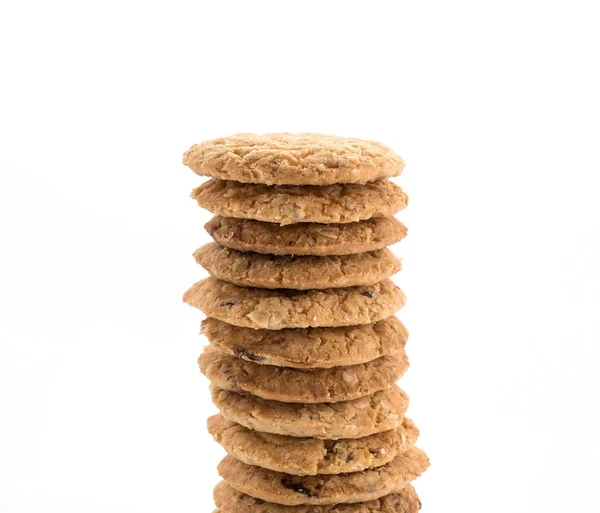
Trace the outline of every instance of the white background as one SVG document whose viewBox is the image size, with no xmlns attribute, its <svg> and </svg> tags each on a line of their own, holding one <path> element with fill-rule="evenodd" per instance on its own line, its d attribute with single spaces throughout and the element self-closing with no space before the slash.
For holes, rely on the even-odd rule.
<svg viewBox="0 0 600 513">
<path fill-rule="evenodd" d="M 180 302 L 183 291 L 203 275 L 190 254 L 209 238 L 201 227 L 208 218 L 187 195 L 202 180 L 180 164 L 181 154 L 194 142 L 244 131 L 312 131 L 380 140 L 395 149 L 408 163 L 398 182 L 411 195 L 411 205 L 399 218 L 409 226 L 410 237 L 395 248 L 406 266 L 397 279 L 410 301 L 400 315 L 410 330 L 411 370 L 401 383 L 411 396 L 411 414 L 422 430 L 421 445 L 431 454 L 432 469 L 416 483 L 426 512 L 598 512 L 598 360 L 600 291 L 599 122 L 598 12 L 596 2 L 477 1 L 351 2 L 265 2 L 1 2 L 0 13 L 0 513 L 208 512 L 221 450 L 205 431 L 205 418 L 214 411 L 195 361 L 204 343 L 198 334 L 201 315 Z"/>
</svg>

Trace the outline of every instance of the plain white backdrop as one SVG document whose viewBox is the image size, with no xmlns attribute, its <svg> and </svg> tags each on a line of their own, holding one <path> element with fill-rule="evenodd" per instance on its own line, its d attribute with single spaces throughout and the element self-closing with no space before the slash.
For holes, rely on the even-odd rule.
<svg viewBox="0 0 600 513">
<path fill-rule="evenodd" d="M 204 343 L 198 333 L 201 314 L 180 302 L 185 288 L 205 275 L 190 254 L 209 239 L 202 227 L 208 216 L 187 195 L 202 180 L 180 164 L 181 155 L 192 143 L 237 132 L 310 131 L 381 140 L 404 157 L 408 165 L 398 181 L 411 197 L 410 207 L 399 216 L 411 232 L 395 249 L 405 265 L 397 280 L 410 300 L 400 316 L 411 331 L 408 350 L 413 366 L 401 383 L 411 396 L 410 413 L 422 430 L 421 444 L 431 455 L 432 467 L 416 484 L 426 512 L 538 513 L 598 511 L 598 437 L 600 265 L 599 151 L 600 133 L 598 5 L 591 1 L 445 1 L 56 2 L 2 1 L 0 22 L 0 513 L 142 513 L 211 511 L 217 464 L 224 453 L 205 431 L 205 418 L 215 410 L 195 361 Z"/>
</svg>

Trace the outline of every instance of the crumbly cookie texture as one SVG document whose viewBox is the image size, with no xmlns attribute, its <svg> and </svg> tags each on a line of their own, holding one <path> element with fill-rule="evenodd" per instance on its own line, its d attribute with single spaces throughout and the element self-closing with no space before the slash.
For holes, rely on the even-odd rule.
<svg viewBox="0 0 600 513">
<path fill-rule="evenodd" d="M 389 279 L 370 286 L 302 291 L 287 289 L 266 289 L 242 287 L 213 278 L 208 278 L 195 284 L 184 294 L 183 299 L 188 304 L 201 310 L 207 315 L 237 326 L 262 329 L 302 328 L 332 326 L 346 326 L 373 323 L 391 316 L 405 304 L 405 297 L 401 290 Z"/>
<path fill-rule="evenodd" d="M 240 393 L 249 393 L 262 398 L 290 403 L 332 403 L 360 398 L 391 387 L 408 370 L 408 359 L 404 353 L 396 357 L 386 356 L 363 364 L 325 369 L 315 369 L 311 370 L 262 365 L 224 354 L 209 346 L 205 350 L 198 360 L 201 371 L 218 388 Z"/>
<path fill-rule="evenodd" d="M 219 409 L 224 418 L 260 432 L 301 437 L 312 437 L 325 439 L 358 438 L 398 428 L 408 407 L 408 395 L 395 385 L 391 388 L 359 399 L 335 403 L 322 403 L 312 404 L 286 403 L 263 399 L 250 395 L 246 395 L 211 387 L 213 402 Z"/>
<path fill-rule="evenodd" d="M 408 331 L 398 318 L 391 317 L 373 324 L 331 328 L 315 328 L 272 330 L 258 330 L 234 326 L 216 319 L 208 318 L 202 321 L 202 332 L 213 346 L 222 352 L 261 364 L 304 369 L 354 365 L 368 362 L 383 356 L 396 356 L 401 354 L 408 338 Z"/>
<path fill-rule="evenodd" d="M 404 161 L 389 148 L 379 142 L 310 133 L 271 133 L 263 135 L 244 133 L 207 141 L 192 146 L 183 156 L 183 164 L 191 168 L 196 174 L 247 183 L 294 185 L 329 185 L 339 183 L 364 183 L 399 175 L 404 167 Z"/>
<path fill-rule="evenodd" d="M 308 255 L 321 256 L 357 254 L 385 248 L 402 240 L 407 235 L 407 228 L 399 221 L 393 217 L 379 217 L 353 223 L 337 224 L 300 223 L 284 226 L 255 220 L 216 216 L 205 224 L 205 228 L 215 241 L 232 249 L 275 255 Z"/>
<path fill-rule="evenodd" d="M 229 486 L 224 480 L 215 487 L 213 496 L 220 513 L 418 513 L 421 504 L 415 489 L 409 484 L 397 492 L 382 497 L 378 499 L 360 503 L 325 505 L 318 506 L 312 505 L 305 505 L 289 506 L 266 502 L 242 493 Z"/>
<path fill-rule="evenodd" d="M 295 475 L 335 474 L 362 471 L 366 469 L 378 467 L 386 464 L 409 449 L 417 440 L 419 431 L 410 419 L 406 418 L 398 429 L 374 434 L 363 438 L 353 439 L 327 440 L 312 438 L 302 438 L 257 432 L 227 420 L 219 414 L 208 419 L 208 429 L 217 442 L 221 444 L 229 454 L 247 464 Z"/>
<path fill-rule="evenodd" d="M 204 208 L 216 214 L 229 217 L 254 219 L 283 225 L 308 222 L 323 223 L 349 223 L 376 217 L 389 217 L 408 206 L 408 197 L 401 188 L 388 180 L 382 180 L 363 185 L 349 184 L 340 184 L 325 186 L 271 186 L 260 184 L 244 184 L 229 180 L 211 179 L 192 191 L 191 196 Z"/>
<path fill-rule="evenodd" d="M 410 482 L 423 473 L 429 465 L 429 459 L 422 450 L 413 447 L 384 466 L 353 473 L 307 476 L 296 476 L 246 464 L 228 455 L 222 461 L 218 467 L 219 474 L 232 487 L 240 492 L 265 501 L 291 506 L 300 504 L 319 505 L 362 502 L 376 499 L 401 490 Z"/>
<path fill-rule="evenodd" d="M 388 248 L 370 252 L 351 255 L 317 257 L 319 256 L 278 256 L 249 252 L 242 252 L 228 248 L 214 242 L 205 245 L 194 252 L 194 257 L 213 277 L 242 286 L 265 288 L 285 288 L 301 290 L 371 285 L 390 277 L 401 269 L 401 263 Z"/>
</svg>

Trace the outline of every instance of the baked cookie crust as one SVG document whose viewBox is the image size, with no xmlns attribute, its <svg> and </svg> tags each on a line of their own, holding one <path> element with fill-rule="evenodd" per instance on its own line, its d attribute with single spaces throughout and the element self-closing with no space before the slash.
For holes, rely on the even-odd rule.
<svg viewBox="0 0 600 513">
<path fill-rule="evenodd" d="M 291 403 L 332 403 L 357 399 L 390 388 L 408 369 L 408 359 L 404 353 L 395 357 L 387 356 L 362 364 L 324 369 L 315 369 L 311 370 L 262 365 L 224 354 L 209 345 L 198 359 L 201 372 L 218 388 L 240 393 L 248 393 L 265 399 Z"/>
<path fill-rule="evenodd" d="M 401 263 L 388 248 L 359 254 L 321 257 L 311 256 L 266 255 L 252 252 L 243 252 L 227 248 L 217 243 L 208 243 L 194 252 L 194 259 L 214 277 L 237 285 L 262 288 L 286 288 L 299 290 L 333 288 L 366 285 L 372 285 L 390 277 L 401 269 Z"/>
<path fill-rule="evenodd" d="M 411 420 L 406 417 L 397 429 L 374 434 L 366 437 L 354 439 L 325 440 L 314 438 L 302 438 L 257 432 L 227 420 L 219 414 L 207 419 L 208 430 L 218 443 L 231 455 L 247 464 L 295 475 L 335 474 L 361 471 L 387 464 L 397 456 L 407 451 L 416 441 L 419 435 L 419 431 Z"/>
<path fill-rule="evenodd" d="M 306 328 L 310 327 L 345 326 L 374 323 L 391 316 L 405 304 L 405 297 L 402 291 L 389 279 L 370 286 L 301 291 L 289 289 L 266 289 L 241 287 L 211 277 L 196 283 L 184 294 L 183 299 L 189 305 L 200 309 L 209 317 L 213 317 L 233 325 L 258 329 Z"/>
<path fill-rule="evenodd" d="M 216 504 L 220 509 L 215 513 L 349 513 L 418 513 L 421 504 L 415 489 L 409 484 L 396 493 L 390 494 L 377 499 L 361 503 L 324 505 L 319 506 L 307 505 L 287 506 L 263 501 L 237 491 L 222 480 L 215 488 L 213 496 Z"/>
<path fill-rule="evenodd" d="M 260 184 L 244 184 L 229 180 L 211 179 L 193 190 L 191 195 L 201 207 L 221 216 L 252 219 L 284 225 L 304 222 L 327 223 L 344 223 L 360 221 L 374 217 L 389 217 L 408 206 L 408 197 L 401 188 L 388 180 L 381 180 L 363 185 L 351 184 L 340 184 L 325 186 L 271 186 Z"/>
<path fill-rule="evenodd" d="M 218 466 L 219 474 L 230 486 L 243 493 L 265 501 L 291 506 L 303 504 L 319 505 L 362 502 L 376 499 L 400 491 L 410 482 L 422 474 L 429 467 L 429 459 L 422 450 L 413 447 L 384 466 L 353 473 L 310 476 L 296 476 L 249 465 L 227 455 Z"/>
<path fill-rule="evenodd" d="M 269 185 L 329 185 L 339 183 L 364 183 L 400 175 L 404 167 L 404 162 L 394 151 L 379 142 L 312 133 L 269 133 L 262 135 L 241 133 L 196 144 L 183 154 L 183 164 L 189 167 L 198 175 L 249 183 L 261 183 Z"/>
<path fill-rule="evenodd" d="M 303 369 L 335 367 L 365 363 L 380 357 L 399 355 L 406 344 L 409 335 L 408 331 L 398 318 L 391 317 L 376 323 L 344 327 L 266 330 L 238 327 L 213 318 L 208 318 L 202 321 L 201 330 L 212 345 L 222 352 L 250 361 L 262 364 Z"/>
<path fill-rule="evenodd" d="M 268 433 L 302 437 L 312 437 L 333 440 L 343 438 L 359 438 L 398 428 L 401 424 L 409 403 L 407 394 L 396 385 L 390 389 L 354 400 L 335 403 L 320 403 L 314 404 L 286 403 L 264 399 L 246 394 L 242 394 L 211 387 L 212 399 L 224 418 L 253 430 Z"/>
<path fill-rule="evenodd" d="M 407 234 L 407 228 L 394 217 L 380 217 L 352 223 L 338 224 L 300 223 L 282 226 L 274 223 L 228 217 L 214 216 L 204 227 L 215 241 L 226 247 L 240 251 L 250 251 L 264 254 L 279 255 L 303 255 L 324 256 L 357 254 L 385 248 L 402 240 Z"/>
</svg>

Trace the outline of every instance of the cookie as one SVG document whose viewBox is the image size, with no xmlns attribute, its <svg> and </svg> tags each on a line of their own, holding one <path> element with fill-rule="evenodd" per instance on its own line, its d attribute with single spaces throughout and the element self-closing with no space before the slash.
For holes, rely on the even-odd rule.
<svg viewBox="0 0 600 513">
<path fill-rule="evenodd" d="M 213 403 L 219 408 L 223 418 L 260 432 L 301 437 L 311 437 L 327 439 L 358 438 L 398 428 L 408 407 L 408 395 L 395 385 L 389 389 L 358 399 L 335 403 L 302 404 L 298 403 L 285 403 L 219 389 L 211 387 Z"/>
<path fill-rule="evenodd" d="M 318 223 L 346 223 L 364 220 L 374 217 L 387 217 L 395 214 L 407 206 L 408 197 L 401 188 L 388 180 L 381 180 L 363 185 L 345 184 L 322 186 L 304 186 L 245 184 L 229 180 L 212 179 L 193 190 L 191 196 L 204 208 L 218 215 L 237 218 L 244 218 L 276 223 L 282 225 L 311 222 Z"/>
<path fill-rule="evenodd" d="M 213 277 L 242 286 L 265 288 L 285 288 L 302 290 L 371 285 L 388 278 L 400 270 L 401 264 L 389 249 L 385 249 L 351 255 L 321 257 L 309 256 L 278 256 L 249 252 L 242 252 L 224 247 L 217 243 L 209 243 L 194 252 L 194 257 Z"/>
<path fill-rule="evenodd" d="M 360 472 L 311 476 L 296 476 L 246 464 L 228 455 L 221 462 L 218 467 L 219 474 L 232 487 L 240 492 L 262 500 L 274 503 L 293 506 L 302 504 L 319 505 L 362 502 L 376 499 L 393 493 L 397 493 L 429 467 L 429 459 L 422 450 L 413 447 L 385 465 Z"/>
<path fill-rule="evenodd" d="M 399 175 L 404 167 L 404 161 L 388 147 L 378 142 L 311 133 L 271 133 L 263 135 L 244 133 L 194 144 L 183 156 L 183 163 L 199 175 L 247 183 L 291 185 L 328 185 L 340 183 L 364 183 Z"/>
<path fill-rule="evenodd" d="M 296 475 L 333 474 L 355 472 L 384 465 L 409 449 L 417 440 L 419 431 L 410 419 L 405 418 L 401 426 L 394 430 L 387 431 L 356 439 L 325 440 L 313 438 L 302 438 L 257 432 L 227 420 L 219 414 L 208 419 L 208 429 L 217 442 L 221 444 L 227 453 L 247 464 Z"/>
<path fill-rule="evenodd" d="M 222 480 L 215 488 L 213 494 L 215 502 L 221 513 L 418 513 L 421 504 L 415 489 L 409 484 L 397 492 L 370 501 L 350 504 L 340 504 L 316 506 L 310 505 L 287 506 L 263 501 L 237 491 Z"/>
<path fill-rule="evenodd" d="M 398 242 L 406 236 L 407 228 L 394 217 L 379 217 L 353 223 L 324 225 L 315 223 L 300 223 L 282 226 L 274 223 L 228 217 L 215 216 L 204 226 L 214 240 L 227 247 L 241 251 L 249 251 L 266 254 L 279 255 L 306 255 L 323 256 L 356 254 L 380 249 Z"/>
<path fill-rule="evenodd" d="M 408 331 L 397 317 L 391 317 L 373 324 L 331 328 L 315 328 L 272 330 L 258 330 L 234 326 L 216 319 L 208 318 L 202 321 L 202 332 L 213 346 L 222 352 L 261 364 L 304 369 L 354 365 L 368 362 L 383 356 L 396 356 L 402 353 L 408 337 Z"/>
<path fill-rule="evenodd" d="M 240 393 L 248 393 L 266 399 L 294 403 L 331 403 L 356 399 L 389 388 L 408 370 L 408 359 L 404 353 L 396 357 L 387 356 L 362 364 L 350 366 L 308 370 L 262 365 L 224 354 L 209 346 L 198 359 L 199 366 L 203 374 L 218 388 Z"/>
<path fill-rule="evenodd" d="M 198 308 L 209 317 L 213 317 L 236 326 L 277 330 L 284 328 L 299 328 L 337 326 L 346 326 L 372 323 L 391 316 L 405 304 L 405 297 L 402 291 L 389 279 L 370 286 L 301 291 L 288 289 L 268 289 L 241 287 L 211 277 L 196 283 L 184 294 L 183 300 L 191 306 Z"/>
</svg>

